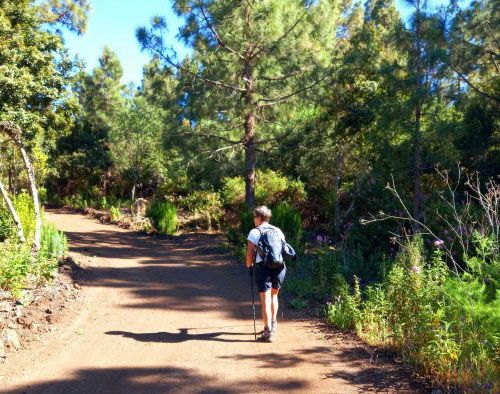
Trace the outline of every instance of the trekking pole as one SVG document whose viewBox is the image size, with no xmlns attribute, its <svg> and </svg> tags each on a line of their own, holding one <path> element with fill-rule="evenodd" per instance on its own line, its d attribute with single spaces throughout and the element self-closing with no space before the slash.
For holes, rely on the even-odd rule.
<svg viewBox="0 0 500 394">
<path fill-rule="evenodd" d="M 255 304 L 254 285 L 254 265 L 252 265 L 252 266 L 250 269 L 251 286 L 252 294 L 252 305 L 253 311 L 254 329 L 254 333 L 255 341 L 257 341 L 256 330 L 256 313 Z"/>
</svg>

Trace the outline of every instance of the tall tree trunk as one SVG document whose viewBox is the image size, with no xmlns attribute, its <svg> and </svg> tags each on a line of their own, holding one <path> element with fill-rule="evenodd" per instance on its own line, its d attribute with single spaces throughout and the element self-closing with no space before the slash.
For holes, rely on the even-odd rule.
<svg viewBox="0 0 500 394">
<path fill-rule="evenodd" d="M 422 95 L 422 83 L 421 76 L 422 78 L 421 53 L 421 19 L 420 0 L 417 0 L 416 9 L 417 14 L 416 35 L 416 58 L 417 62 L 416 79 L 416 99 L 415 122 L 414 149 L 414 181 L 413 190 L 414 194 L 413 203 L 413 215 L 416 220 L 420 220 L 421 214 L 421 191 L 420 187 L 421 167 L 421 123 Z"/>
<path fill-rule="evenodd" d="M 244 126 L 245 134 L 244 142 L 245 152 L 245 204 L 248 209 L 253 209 L 255 206 L 255 166 L 256 162 L 255 141 L 255 125 L 256 121 L 255 106 L 253 99 L 253 70 L 251 62 L 251 53 L 253 48 L 249 47 L 247 51 L 247 64 L 245 65 L 244 80 L 246 88 L 245 99 L 246 107 L 248 111 L 245 116 Z"/>
<path fill-rule="evenodd" d="M 256 161 L 255 148 L 255 113 L 251 110 L 245 117 L 245 204 L 248 209 L 253 209 L 255 206 L 255 165 Z"/>
<path fill-rule="evenodd" d="M 38 194 L 35 177 L 33 171 L 28 155 L 20 138 L 20 132 L 18 128 L 6 122 L 2 122 L 0 125 L 0 130 L 7 134 L 17 147 L 21 153 L 26 170 L 28 175 L 31 191 L 35 214 L 35 232 L 32 250 L 32 257 L 36 257 L 40 249 L 41 231 L 41 218 Z"/>
<path fill-rule="evenodd" d="M 0 191 L 8 207 L 12 217 L 16 225 L 18 231 L 17 234 L 19 239 L 22 243 L 26 242 L 23 231 L 21 223 L 19 219 L 19 217 L 5 189 L 4 184 L 3 184 L 0 179 Z"/>
<path fill-rule="evenodd" d="M 341 226 L 342 222 L 340 208 L 340 180 L 342 163 L 343 159 L 341 154 L 337 154 L 336 161 L 336 172 L 334 182 L 335 204 L 335 230 L 334 228 L 335 234 L 335 240 L 337 240 L 340 234 L 341 230 Z"/>
</svg>

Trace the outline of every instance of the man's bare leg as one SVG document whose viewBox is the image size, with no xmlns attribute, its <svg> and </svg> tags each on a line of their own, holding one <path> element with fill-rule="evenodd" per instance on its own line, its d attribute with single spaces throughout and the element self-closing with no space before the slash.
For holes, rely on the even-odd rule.
<svg viewBox="0 0 500 394">
<path fill-rule="evenodd" d="M 276 289 L 272 288 L 271 291 L 271 305 L 272 317 L 272 321 L 273 323 L 274 321 L 274 326 L 276 325 L 278 309 L 279 305 L 278 298 L 279 289 Z M 270 328 L 272 325 L 272 323 L 271 324 Z"/>
<path fill-rule="evenodd" d="M 272 305 L 271 300 L 271 293 L 272 292 L 269 291 L 265 292 L 260 292 L 261 303 L 262 307 L 262 315 L 265 328 L 266 326 L 269 330 L 271 328 L 272 308 L 271 310 Z"/>
</svg>

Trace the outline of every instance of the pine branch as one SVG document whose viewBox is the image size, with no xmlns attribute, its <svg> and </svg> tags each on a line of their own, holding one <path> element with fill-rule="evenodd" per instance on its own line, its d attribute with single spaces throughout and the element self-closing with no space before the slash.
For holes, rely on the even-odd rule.
<svg viewBox="0 0 500 394">
<path fill-rule="evenodd" d="M 219 45 L 226 50 L 231 53 L 232 53 L 240 58 L 240 59 L 245 60 L 245 57 L 240 54 L 225 44 L 225 43 L 221 38 L 219 33 L 218 33 L 210 22 L 208 17 L 202 5 L 200 5 L 200 8 L 204 19 L 207 26 L 212 33 L 216 40 Z"/>
<path fill-rule="evenodd" d="M 497 102 L 498 103 L 500 103 L 500 97 L 498 96 L 493 96 L 481 90 L 476 86 L 463 74 L 455 67 L 453 65 L 449 64 L 450 68 L 455 71 L 460 78 L 470 87 L 478 93 L 484 97 Z"/>
<path fill-rule="evenodd" d="M 309 11 L 310 7 L 313 2 L 310 2 L 306 7 L 306 9 L 304 13 L 292 24 L 290 28 L 286 30 L 284 34 L 268 47 L 260 46 L 259 46 L 257 51 L 256 51 L 252 54 L 252 58 L 254 58 L 264 51 L 269 52 L 275 49 L 283 39 L 285 39 L 299 24 Z"/>
<path fill-rule="evenodd" d="M 290 78 L 294 77 L 310 69 L 314 66 L 310 65 L 294 72 L 290 73 L 286 75 L 274 77 L 269 77 L 261 76 L 263 77 L 258 77 L 259 80 L 274 81 L 279 81 L 286 80 Z"/>
<path fill-rule="evenodd" d="M 238 144 L 242 142 L 242 140 L 241 139 L 237 141 L 232 140 L 226 137 L 215 134 L 210 133 L 190 132 L 182 132 L 179 134 L 183 135 L 198 136 L 208 138 L 213 138 L 218 139 L 230 144 Z"/>
<path fill-rule="evenodd" d="M 205 82 L 213 85 L 217 87 L 223 87 L 229 89 L 233 91 L 242 92 L 246 92 L 246 88 L 242 88 L 217 80 L 212 80 L 205 77 L 195 72 L 193 72 L 187 68 L 175 62 L 166 54 L 161 50 L 150 44 L 150 40 L 147 40 L 146 44 L 143 44 L 143 47 L 148 49 L 152 52 L 160 57 L 164 60 L 170 65 L 179 71 L 184 72 L 196 78 Z M 163 40 L 160 38 L 161 42 Z"/>
<path fill-rule="evenodd" d="M 258 100 L 266 103 L 267 104 L 260 105 L 259 108 L 260 109 L 266 108 L 283 102 L 297 95 L 309 90 L 313 88 L 328 78 L 329 75 L 328 75 L 316 81 L 312 84 L 289 94 L 278 98 L 262 98 Z"/>
</svg>

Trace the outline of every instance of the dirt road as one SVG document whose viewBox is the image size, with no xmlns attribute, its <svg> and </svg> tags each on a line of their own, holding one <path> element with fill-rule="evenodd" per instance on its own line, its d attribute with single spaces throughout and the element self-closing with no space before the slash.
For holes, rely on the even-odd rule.
<svg viewBox="0 0 500 394">
<path fill-rule="evenodd" d="M 184 236 L 174 240 L 156 239 L 112 226 L 100 224 L 76 214 L 51 211 L 46 216 L 68 235 L 71 250 L 88 255 L 85 268 L 91 273 L 83 288 L 84 302 L 74 317 L 42 342 L 15 355 L 0 370 L 0 393 L 48 393 L 55 394 L 84 393 L 235 393 L 281 392 L 286 393 L 414 393 L 421 392 L 404 369 L 387 361 L 375 361 L 360 345 L 326 337 L 314 323 L 294 319 L 293 312 L 284 309 L 284 318 L 279 321 L 277 341 L 271 344 L 253 342 L 250 287 L 245 268 L 229 257 L 218 253 L 211 242 L 212 236 L 203 234 Z"/>
</svg>

